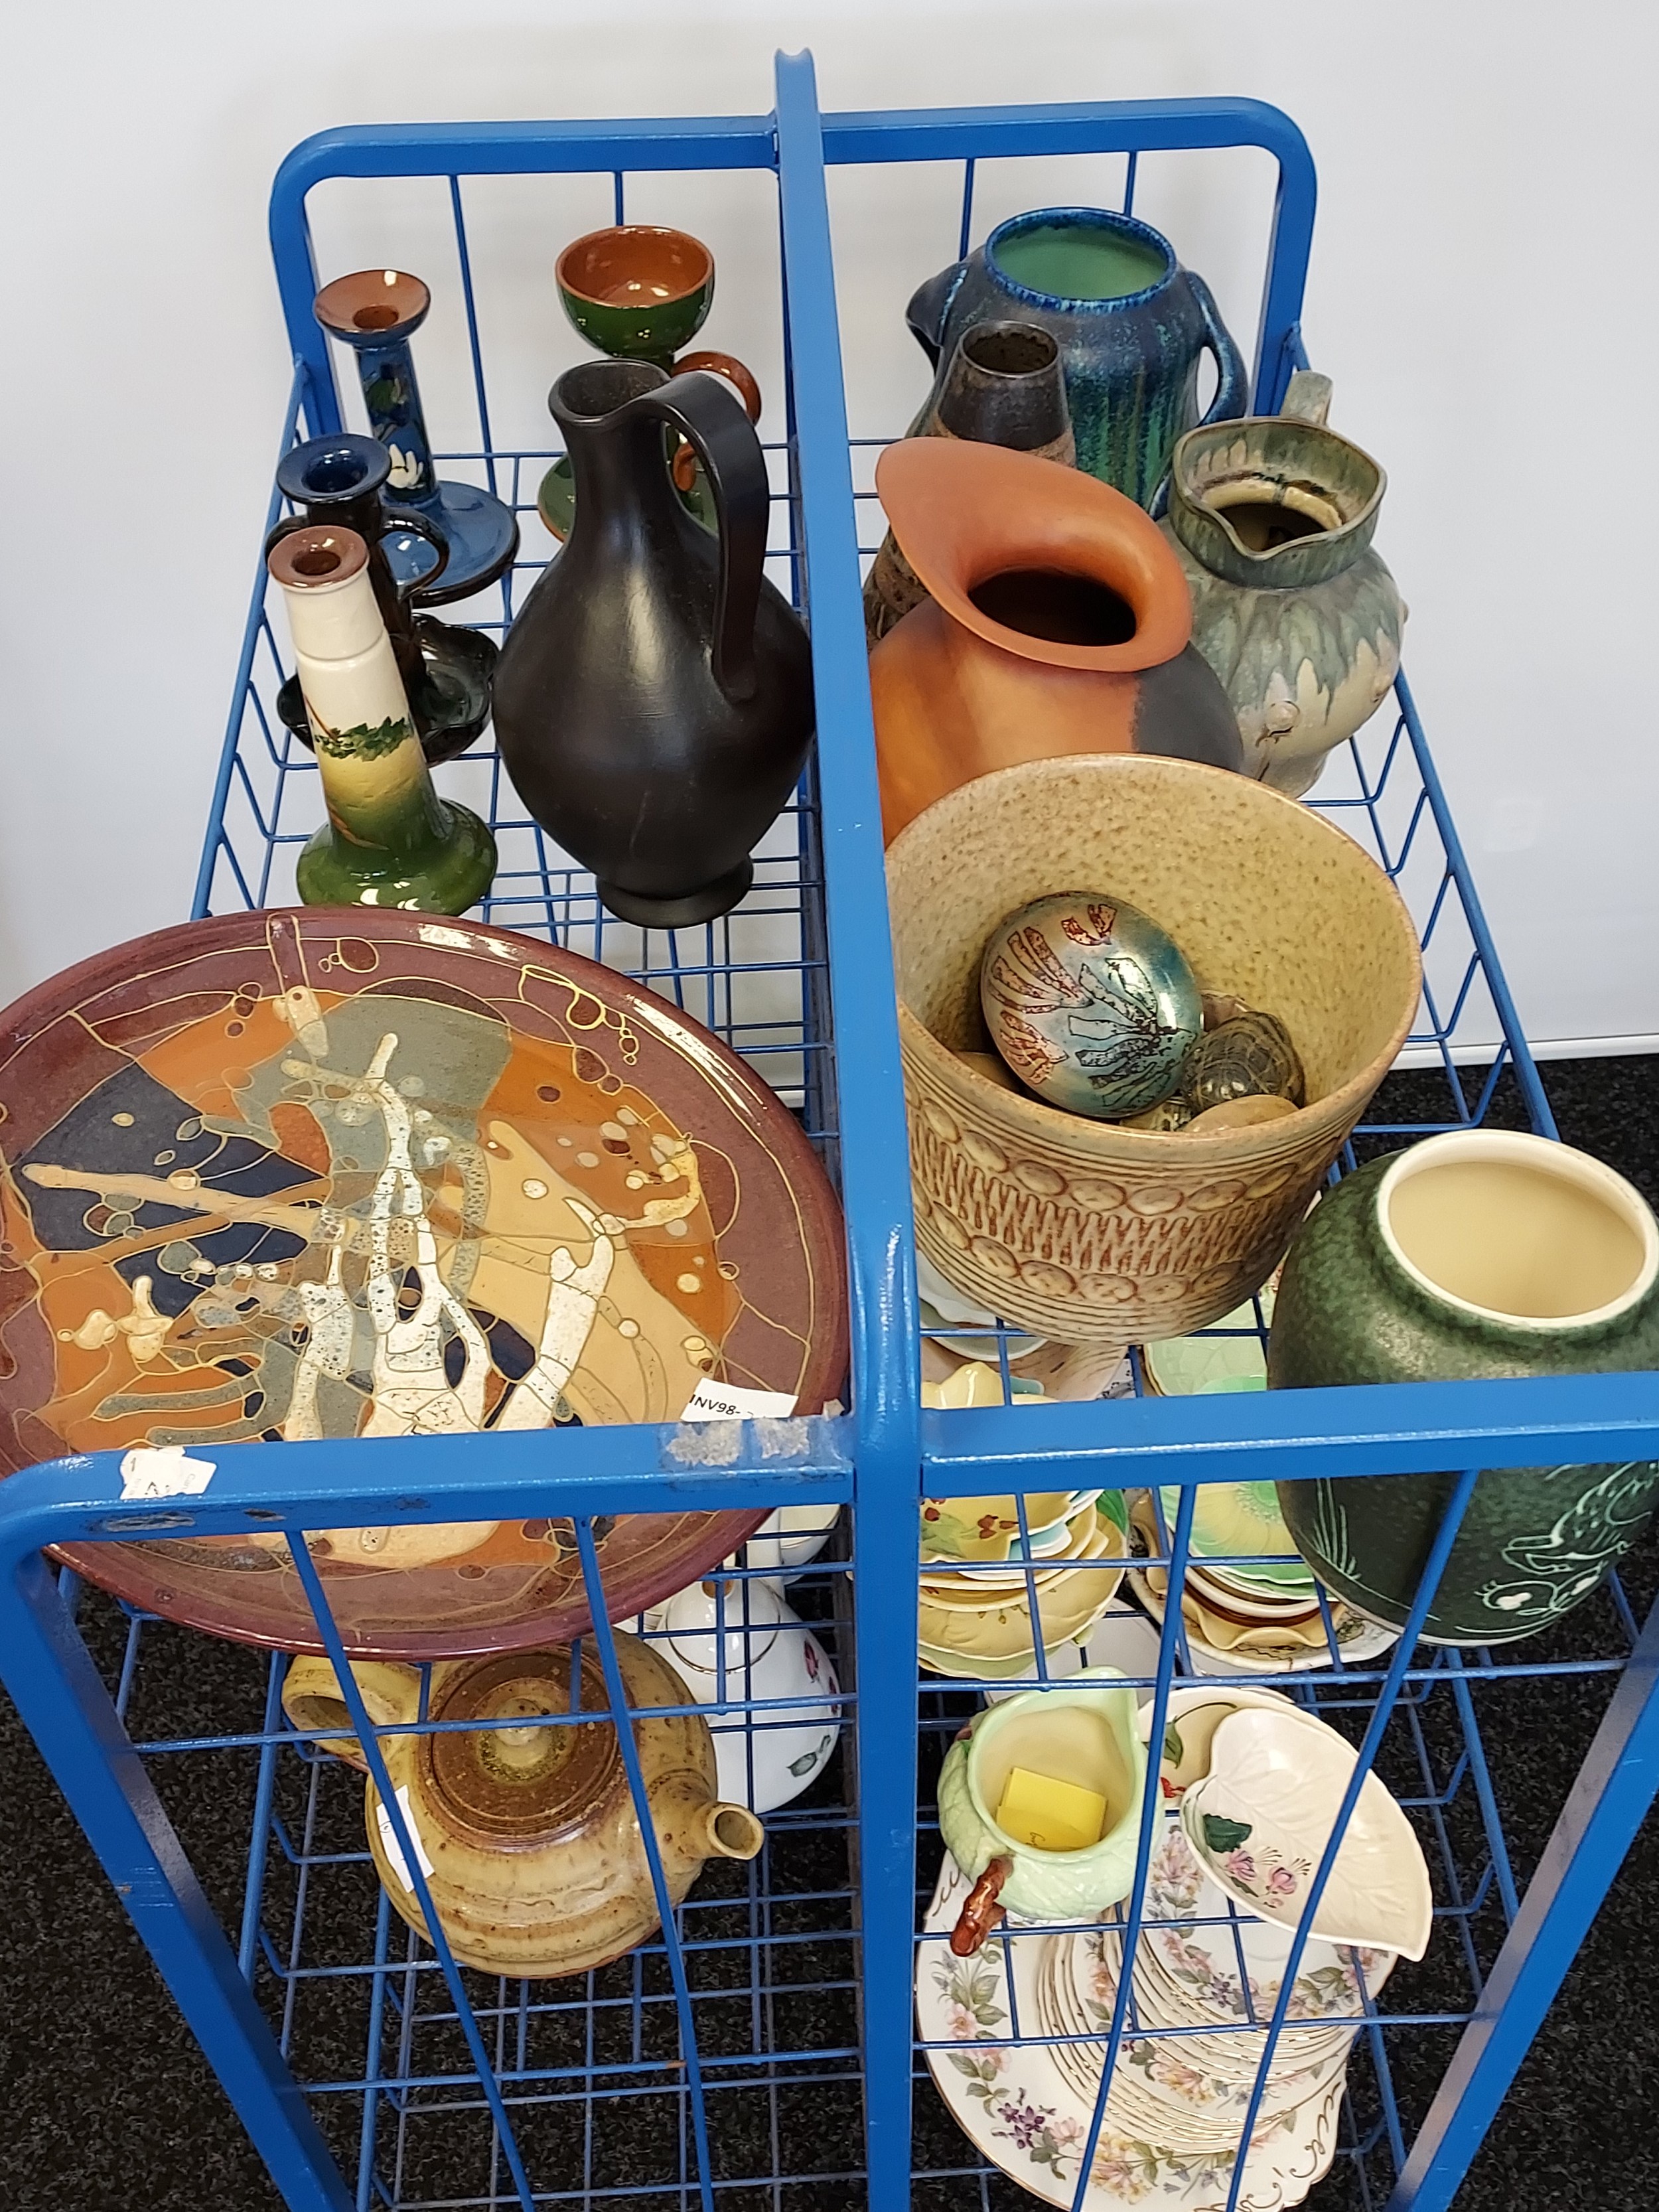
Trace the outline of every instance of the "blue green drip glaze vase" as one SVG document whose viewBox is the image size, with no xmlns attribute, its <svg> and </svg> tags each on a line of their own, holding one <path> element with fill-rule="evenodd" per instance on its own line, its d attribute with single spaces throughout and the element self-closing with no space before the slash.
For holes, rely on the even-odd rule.
<svg viewBox="0 0 1659 2212">
<path fill-rule="evenodd" d="M 1034 210 L 999 225 L 982 246 L 921 285 L 908 304 L 906 322 L 937 368 L 951 362 L 963 332 L 981 321 L 1011 319 L 1048 330 L 1058 344 L 1079 466 L 1150 507 L 1165 478 L 1176 441 L 1199 422 L 1196 390 L 1200 358 L 1207 349 L 1216 359 L 1219 384 L 1204 422 L 1239 416 L 1249 401 L 1247 367 L 1202 278 L 1180 266 L 1171 246 L 1155 229 L 1129 216 L 1091 208 L 1066 207 Z"/>
<path fill-rule="evenodd" d="M 1343 1181 L 1309 1216 L 1285 1264 L 1269 1336 L 1270 1388 L 1441 1379 L 1509 1377 L 1659 1368 L 1659 1226 L 1638 1191 L 1607 1167 L 1564 1146 L 1517 1133 L 1474 1130 L 1449 1133 L 1373 1162 Z M 1659 1498 L 1659 1466 L 1643 1462 L 1485 1470 L 1480 1474 L 1425 1620 L 1428 1641 L 1474 1646 L 1506 1643 L 1538 1632 L 1584 1599 L 1646 1530 Z M 1403 1626 L 1456 1476 L 1450 1472 L 1279 1483 L 1280 1509 L 1297 1547 L 1323 1583 L 1358 1611 L 1391 1627 Z"/>
</svg>

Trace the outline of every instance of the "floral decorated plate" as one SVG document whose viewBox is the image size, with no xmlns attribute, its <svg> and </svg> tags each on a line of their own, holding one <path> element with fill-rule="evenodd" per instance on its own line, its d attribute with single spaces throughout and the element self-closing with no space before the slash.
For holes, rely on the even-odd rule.
<svg viewBox="0 0 1659 2212">
<path fill-rule="evenodd" d="M 1173 2024 L 1152 2018 L 1139 1974 L 1136 1976 L 1137 2023 L 1142 2033 L 1125 2036 L 1125 2058 L 1113 2088 L 1113 2109 L 1157 2137 L 1171 2136 L 1184 2147 L 1232 2148 L 1253 2092 L 1255 2074 L 1216 2073 L 1206 2063 L 1206 2039 L 1158 2035 L 1155 2029 Z M 1052 1936 L 1042 1987 L 1046 2028 L 1053 2034 L 1091 2039 L 1052 2045 L 1056 2063 L 1091 2108 L 1097 2094 L 1116 1992 L 1114 1949 L 1094 1940 L 1095 1930 Z M 1267 2118 L 1307 2101 L 1346 2068 L 1351 2033 L 1310 2048 L 1298 2030 L 1294 2041 L 1281 2040 L 1261 2109 Z"/>
<path fill-rule="evenodd" d="M 1180 2002 L 1191 2024 L 1234 2025 L 1269 2017 L 1277 2002 L 1291 1941 L 1288 1932 L 1249 1914 L 1233 1915 L 1226 1894 L 1209 1875 L 1177 1823 L 1170 1822 L 1149 1870 L 1145 1911 L 1146 1918 L 1169 1923 L 1147 1929 L 1148 1968 Z M 1355 2019 L 1364 2013 L 1359 1975 L 1374 1997 L 1395 1961 L 1391 1953 L 1338 1948 L 1314 1937 L 1304 1951 L 1286 2020 L 1297 2023 Z M 1242 2051 L 1247 2039 L 1229 2037 L 1219 2040 Z M 1241 1975 L 1240 1955 L 1251 1996 L 1247 2008 Z M 1103 1928 L 1102 1939 L 1115 1947 L 1116 1939 Z"/>
<path fill-rule="evenodd" d="M 240 1441 L 374 1437 L 678 1419 L 705 1385 L 771 1393 L 773 1409 L 817 1414 L 845 1375 L 847 1309 L 842 1225 L 835 1195 L 798 1125 L 769 1087 L 712 1034 L 621 975 L 541 941 L 411 912 L 359 908 L 232 913 L 156 933 L 66 970 L 0 1016 L 0 1473 L 68 1453 L 176 1445 L 199 1460 Z M 590 1617 L 571 1522 L 559 1519 L 328 1531 L 309 1540 L 349 1652 L 414 1659 L 520 1649 L 568 1639 Z M 321 1647 L 283 1536 L 98 1544 L 64 1554 L 87 1576 L 162 1616 L 239 1639 L 304 1652 Z M 764 1510 L 629 1516 L 594 1523 L 612 1617 L 634 1614 L 726 1558 L 766 1516 Z"/>
<path fill-rule="evenodd" d="M 1048 1936 L 1034 1935 L 995 1938 L 971 1959 L 956 1959 L 943 1940 L 917 1946 L 916 1995 L 919 2028 L 934 2082 L 951 2112 L 983 2157 L 1032 2194 L 1056 2207 L 1071 2207 L 1093 2113 L 1058 2071 L 1046 2044 L 1009 2044 L 1011 2036 L 1042 2033 L 1039 1979 Z M 1118 2133 L 1103 2124 L 1084 2203 L 1086 2212 L 1120 2212 L 1120 2208 L 1156 2204 L 1157 2212 L 1226 2212 L 1237 2149 L 1191 2151 Z M 1315 2096 L 1261 2125 L 1249 2152 L 1237 2212 L 1276 2212 L 1301 2202 L 1334 2160 L 1343 2078 L 1340 2074 Z M 947 1856 L 925 1923 L 927 1934 L 944 1937 L 954 1923 L 969 1885 Z"/>
</svg>

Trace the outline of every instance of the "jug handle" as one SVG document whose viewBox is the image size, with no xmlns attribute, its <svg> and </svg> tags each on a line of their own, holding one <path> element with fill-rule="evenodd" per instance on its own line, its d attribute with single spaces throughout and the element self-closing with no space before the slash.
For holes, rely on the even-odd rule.
<svg viewBox="0 0 1659 2212">
<path fill-rule="evenodd" d="M 968 265 L 966 258 L 950 265 L 917 288 L 907 306 L 905 316 L 907 325 L 936 369 L 939 364 L 945 320 Z"/>
<path fill-rule="evenodd" d="M 949 1939 L 949 1947 L 954 1956 L 967 1957 L 976 1954 L 1004 1914 L 997 1900 L 1003 1885 L 1012 1872 L 1012 1859 L 1004 1856 L 994 1857 L 971 1887 Z"/>
<path fill-rule="evenodd" d="M 416 510 L 392 507 L 381 502 L 388 527 L 420 537 L 439 554 L 436 565 L 407 583 L 394 585 L 400 604 L 407 601 L 415 592 L 423 591 L 435 582 L 447 566 L 450 553 L 449 541 L 440 526 Z M 312 526 L 305 515 L 295 514 L 281 518 L 269 532 L 263 549 L 266 557 L 283 537 Z"/>
<path fill-rule="evenodd" d="M 1182 271 L 1203 321 L 1208 345 L 1216 361 L 1218 374 L 1218 389 L 1211 405 L 1201 419 L 1203 425 L 1243 416 L 1249 403 L 1249 371 L 1241 350 L 1224 323 L 1206 282 L 1193 270 Z"/>
<path fill-rule="evenodd" d="M 353 1729 L 338 1678 L 330 1662 L 321 1656 L 302 1656 L 290 1661 L 281 1692 L 284 1711 L 295 1728 L 305 1731 L 337 1723 L 344 1731 L 340 1736 L 317 1739 L 318 1747 L 366 1773 L 368 1765 L 361 1741 Z M 380 1726 L 412 1721 L 418 1717 L 421 1679 L 418 1668 L 397 1662 L 363 1661 L 352 1668 L 354 1678 L 370 1720 Z"/>
<path fill-rule="evenodd" d="M 1334 385 L 1330 376 L 1309 369 L 1301 369 L 1292 373 L 1279 411 L 1281 418 L 1298 421 L 1321 427 L 1327 426 Z"/>
<path fill-rule="evenodd" d="M 625 410 L 659 417 L 696 447 L 714 501 L 719 532 L 720 560 L 712 662 L 714 678 L 726 697 L 735 702 L 751 697 L 755 690 L 754 635 L 768 533 L 770 488 L 763 449 L 741 401 L 710 374 L 690 371 L 630 400 Z"/>
</svg>

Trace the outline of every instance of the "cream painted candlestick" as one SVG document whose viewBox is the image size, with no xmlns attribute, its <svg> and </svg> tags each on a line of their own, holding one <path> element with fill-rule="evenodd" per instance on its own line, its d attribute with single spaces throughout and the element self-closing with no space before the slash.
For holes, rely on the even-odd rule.
<svg viewBox="0 0 1659 2212">
<path fill-rule="evenodd" d="M 497 866 L 495 842 L 485 823 L 467 809 L 437 796 L 410 714 L 408 700 L 368 573 L 368 549 L 360 535 L 340 526 L 320 526 L 293 532 L 279 541 L 268 556 L 269 574 L 283 590 L 329 817 L 301 851 L 296 871 L 300 897 L 307 904 L 368 904 L 451 914 L 464 913 L 487 891 Z"/>
</svg>

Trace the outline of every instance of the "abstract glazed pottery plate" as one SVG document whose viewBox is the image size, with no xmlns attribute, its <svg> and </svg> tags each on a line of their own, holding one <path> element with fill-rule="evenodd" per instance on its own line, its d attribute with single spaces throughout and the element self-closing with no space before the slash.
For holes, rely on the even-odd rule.
<svg viewBox="0 0 1659 2212">
<path fill-rule="evenodd" d="M 195 1455 L 246 1439 L 383 1437 L 677 1419 L 704 1379 L 776 1393 L 808 1414 L 842 1383 L 847 1357 L 843 1249 L 838 1205 L 803 1134 L 767 1085 L 708 1031 L 613 972 L 529 938 L 356 907 L 235 914 L 178 926 L 102 955 L 42 985 L 0 1018 L 0 1474 L 67 1453 L 177 1443 Z M 568 1520 L 328 1531 L 310 1541 L 350 1651 L 420 1659 L 555 1644 L 580 1631 L 589 1613 Z M 83 1547 L 65 1554 L 89 1578 L 166 1617 L 252 1643 L 315 1651 L 316 1631 L 281 1535 Z M 646 1515 L 595 1523 L 611 1617 L 633 1615 L 730 1554 L 765 1512 Z"/>
</svg>

